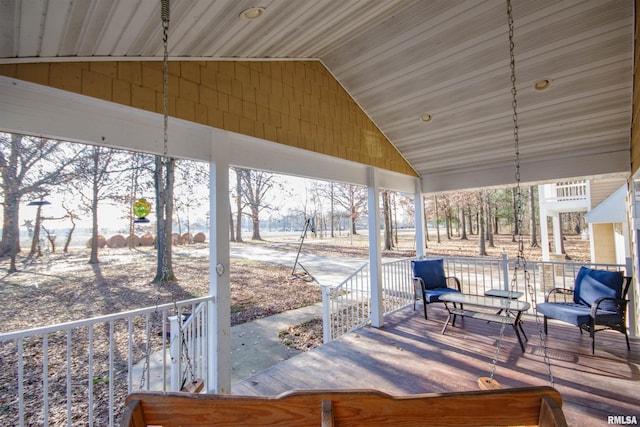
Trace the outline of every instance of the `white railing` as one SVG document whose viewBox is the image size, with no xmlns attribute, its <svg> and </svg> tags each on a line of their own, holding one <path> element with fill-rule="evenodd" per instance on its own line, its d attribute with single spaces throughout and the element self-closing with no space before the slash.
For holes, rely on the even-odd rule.
<svg viewBox="0 0 640 427">
<path fill-rule="evenodd" d="M 588 198 L 587 181 L 579 181 L 577 182 L 564 182 L 553 184 L 547 184 L 543 186 L 544 200 L 545 203 L 576 201 L 586 200 Z"/>
<path fill-rule="evenodd" d="M 520 261 L 516 270 L 517 260 L 510 259 L 504 254 L 500 259 L 480 258 L 428 256 L 423 259 L 443 258 L 446 276 L 455 276 L 460 280 L 463 293 L 482 295 L 489 289 L 499 289 L 519 291 L 525 295 L 521 298 L 531 303 L 533 312 L 535 303 L 544 300 L 545 292 L 554 287 L 563 287 L 572 288 L 576 276 L 581 266 L 614 271 L 631 271 L 631 260 L 627 259 L 627 265 L 544 261 Z M 323 301 L 324 341 L 328 342 L 370 323 L 371 314 L 370 299 L 369 264 L 365 264 L 342 283 L 334 288 L 323 286 Z M 413 304 L 416 298 L 412 280 L 411 258 L 382 263 L 383 310 L 386 315 Z M 530 289 L 526 286 L 524 274 L 529 276 Z"/>
<path fill-rule="evenodd" d="M 370 277 L 369 264 L 366 263 L 352 274 L 339 285 L 332 289 L 326 285 L 322 285 L 323 313 L 323 342 L 328 342 L 360 327 L 368 323 L 371 316 L 370 297 Z"/>
<path fill-rule="evenodd" d="M 207 326 L 207 302 L 200 302 L 191 313 L 182 316 L 183 322 L 180 326 L 179 316 L 169 316 L 171 326 L 170 331 L 171 336 L 170 349 L 171 358 L 173 362 L 170 366 L 171 386 L 170 391 L 180 391 L 187 382 L 197 379 L 205 380 L 207 376 L 207 348 L 208 331 Z"/>
<path fill-rule="evenodd" d="M 187 334 L 184 341 L 199 369 L 206 371 L 206 357 L 202 356 L 207 347 L 206 342 L 195 337 L 206 337 L 204 326 L 208 312 L 207 306 L 213 301 L 213 296 L 184 301 L 61 324 L 0 334 L 0 357 L 5 378 L 16 379 L 12 382 L 0 384 L 2 396 L 2 409 L 0 413 L 0 425 L 22 426 L 41 425 L 71 426 L 76 425 L 116 425 L 127 394 L 136 388 L 169 390 L 167 379 L 171 362 L 168 345 L 176 336 L 170 337 L 168 322 L 171 312 L 177 309 L 179 313 L 192 312 L 193 321 L 184 323 L 183 328 Z"/>
</svg>

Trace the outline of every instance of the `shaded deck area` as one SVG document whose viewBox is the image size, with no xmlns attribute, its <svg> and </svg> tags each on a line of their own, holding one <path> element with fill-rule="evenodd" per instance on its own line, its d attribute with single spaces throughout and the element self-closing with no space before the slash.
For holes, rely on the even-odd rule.
<svg viewBox="0 0 640 427">
<path fill-rule="evenodd" d="M 443 307 L 430 305 L 428 321 L 423 318 L 421 307 L 416 311 L 403 310 L 387 318 L 383 328 L 367 327 L 306 353 L 294 357 L 233 386 L 233 394 L 260 395 L 276 395 L 289 390 L 318 389 L 376 389 L 393 395 L 476 390 L 478 377 L 489 376 L 501 326 L 474 319 L 458 320 L 455 327 L 448 327 L 445 335 L 440 334 L 447 314 Z M 618 332 L 608 331 L 596 333 L 596 356 L 591 355 L 590 337 L 569 325 L 550 322 L 547 346 L 556 388 L 563 395 L 565 416 L 571 426 L 608 426 L 608 416 L 635 416 L 640 423 L 640 341 L 631 340 L 631 351 L 627 351 L 624 336 Z M 506 327 L 494 378 L 505 388 L 544 385 L 550 384 L 536 323 L 534 317 L 524 317 L 524 328 L 529 339 L 525 353 L 522 352 L 512 327 Z"/>
</svg>

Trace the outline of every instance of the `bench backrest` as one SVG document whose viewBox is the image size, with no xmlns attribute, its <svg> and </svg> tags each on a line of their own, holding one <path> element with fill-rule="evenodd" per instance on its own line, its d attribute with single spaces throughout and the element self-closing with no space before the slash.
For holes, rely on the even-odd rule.
<svg viewBox="0 0 640 427">
<path fill-rule="evenodd" d="M 531 387 L 515 389 L 438 394 L 425 394 L 406 396 L 394 396 L 371 390 L 305 391 L 291 392 L 275 397 L 153 392 L 138 392 L 128 396 L 121 427 L 146 427 L 152 425 L 175 427 L 182 425 L 197 426 L 233 426 L 237 425 L 266 426 L 363 426 L 371 427 L 393 426 L 433 426 L 522 425 L 567 426 L 561 409 L 562 401 L 560 394 L 551 387 Z"/>
</svg>

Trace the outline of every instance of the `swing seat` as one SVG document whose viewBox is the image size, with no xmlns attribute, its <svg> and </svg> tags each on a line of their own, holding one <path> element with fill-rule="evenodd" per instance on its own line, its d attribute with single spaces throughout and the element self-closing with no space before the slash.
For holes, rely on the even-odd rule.
<svg viewBox="0 0 640 427">
<path fill-rule="evenodd" d="M 567 425 L 562 409 L 562 396 L 552 387 L 530 387 L 503 390 L 395 396 L 372 390 L 322 390 L 289 392 L 275 397 L 156 392 L 140 392 L 129 394 L 120 427 L 143 427 L 152 426 L 177 427 L 182 425 L 195 427 L 240 425 L 255 426 L 356 426 L 378 427 L 389 426 L 476 426 L 480 425 L 503 426 L 515 425 L 560 427 Z"/>
<path fill-rule="evenodd" d="M 582 266 L 575 279 L 574 289 L 554 288 L 548 291 L 545 298 L 545 303 L 538 304 L 536 312 L 544 314 L 544 332 L 548 335 L 548 319 L 556 319 L 579 327 L 581 332 L 585 331 L 589 332 L 592 342 L 592 354 L 595 354 L 595 333 L 600 331 L 609 329 L 619 331 L 625 335 L 628 351 L 630 347 L 626 324 L 626 311 L 628 303 L 626 296 L 631 283 L 631 277 L 624 277 L 622 272 L 590 269 Z"/>
<path fill-rule="evenodd" d="M 425 320 L 427 318 L 427 305 L 431 303 L 441 302 L 440 297 L 446 293 L 455 292 L 461 292 L 460 280 L 452 276 L 447 277 L 444 270 L 443 259 L 435 259 L 433 260 L 415 260 L 411 262 L 412 267 L 414 288 L 415 292 L 414 307 L 415 311 L 415 299 L 422 299 L 423 303 Z"/>
</svg>

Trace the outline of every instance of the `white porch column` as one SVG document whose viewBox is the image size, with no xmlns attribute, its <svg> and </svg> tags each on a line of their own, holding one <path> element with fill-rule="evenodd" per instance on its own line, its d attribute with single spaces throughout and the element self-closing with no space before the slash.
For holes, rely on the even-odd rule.
<svg viewBox="0 0 640 427">
<path fill-rule="evenodd" d="M 229 199 L 228 195 L 229 187 L 229 144 L 226 134 L 213 133 L 211 142 L 216 148 L 214 158 L 210 165 L 210 224 L 210 294 L 216 298 L 209 306 L 209 350 L 208 391 L 221 394 L 231 394 L 231 346 L 230 323 L 230 291 L 229 268 L 230 251 L 229 238 Z"/>
<path fill-rule="evenodd" d="M 380 216 L 379 187 L 378 176 L 375 168 L 371 167 L 367 168 L 368 204 L 369 252 L 370 269 L 372 325 L 375 327 L 382 327 L 384 320 L 384 312 L 382 294 L 382 287 L 383 283 L 381 263 L 380 230 Z"/>
<path fill-rule="evenodd" d="M 416 188 L 414 198 L 415 234 L 416 256 L 422 258 L 425 254 L 425 234 L 424 211 L 424 201 L 421 186 L 421 180 L 416 178 Z"/>
<path fill-rule="evenodd" d="M 540 230 L 541 238 L 542 260 L 545 261 L 549 261 L 550 259 L 548 228 L 547 222 L 548 216 L 546 206 L 546 197 L 543 184 L 538 186 L 539 200 L 539 208 Z"/>
<path fill-rule="evenodd" d="M 552 217 L 553 232 L 554 240 L 554 254 L 562 254 L 562 246 L 561 238 L 562 240 L 561 229 L 560 214 L 556 212 Z"/>
</svg>

